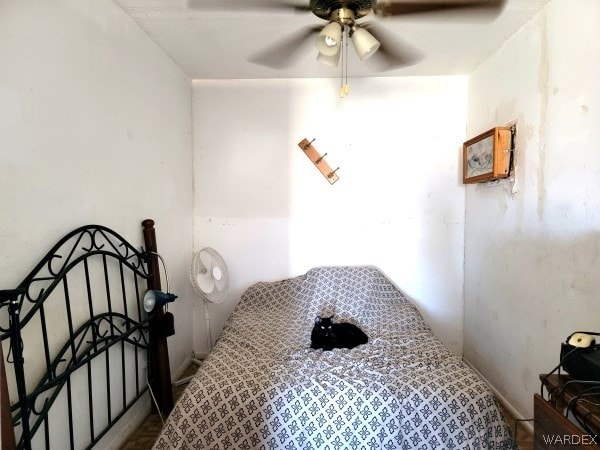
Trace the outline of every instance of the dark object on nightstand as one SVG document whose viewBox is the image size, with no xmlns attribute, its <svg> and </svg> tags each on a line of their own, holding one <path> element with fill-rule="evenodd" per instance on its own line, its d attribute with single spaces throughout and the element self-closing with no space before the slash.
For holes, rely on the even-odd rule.
<svg viewBox="0 0 600 450">
<path fill-rule="evenodd" d="M 600 381 L 600 349 L 595 348 L 588 350 L 582 350 L 575 353 L 568 357 L 565 356 L 573 351 L 577 348 L 565 343 L 561 343 L 561 353 L 560 357 L 563 362 L 561 367 L 576 379 L 591 381 Z"/>
</svg>

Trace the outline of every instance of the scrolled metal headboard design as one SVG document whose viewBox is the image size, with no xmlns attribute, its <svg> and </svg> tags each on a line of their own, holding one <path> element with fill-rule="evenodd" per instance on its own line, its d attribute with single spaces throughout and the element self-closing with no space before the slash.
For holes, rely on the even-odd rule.
<svg viewBox="0 0 600 450">
<path fill-rule="evenodd" d="M 141 306 L 143 294 L 147 287 L 156 282 L 155 268 L 150 251 L 139 251 L 113 230 L 99 225 L 89 225 L 74 230 L 57 243 L 15 289 L 0 291 L 0 341 L 10 340 L 10 350 L 6 360 L 13 368 L 18 400 L 10 404 L 13 421 L 21 431 L 17 439 L 17 448 L 30 449 L 33 438 L 50 448 L 49 414 L 59 395 L 66 390 L 68 425 L 68 440 L 71 449 L 81 446 L 81 436 L 75 436 L 75 420 L 84 402 L 73 397 L 71 377 L 77 370 L 87 371 L 89 431 L 88 448 L 97 443 L 108 430 L 148 389 L 141 376 L 149 359 L 145 352 L 151 348 L 153 338 L 150 329 L 154 317 L 146 314 Z M 32 324 L 40 328 L 42 345 L 35 353 L 43 359 L 45 371 L 32 384 L 25 375 L 26 357 L 23 340 Z M 100 417 L 93 404 L 98 403 L 93 387 L 93 370 L 98 370 L 98 359 L 104 354 L 103 372 L 106 376 L 105 397 L 106 416 Z M 64 303 L 65 340 L 58 346 L 50 341 L 58 331 L 50 316 L 56 317 L 56 302 Z M 110 375 L 115 372 L 115 365 L 120 365 L 120 379 L 117 387 Z M 110 356 L 108 351 L 116 347 L 120 357 Z M 46 304 L 54 292 L 60 299 Z M 99 422 L 108 424 L 103 430 L 97 430 Z M 143 226 L 151 225 L 153 235 L 153 222 L 146 220 Z M 84 292 L 74 292 L 73 285 L 78 286 Z M 129 367 L 135 367 L 135 374 L 130 374 Z M 43 431 L 43 439 L 35 435 Z M 115 394 L 114 389 L 123 391 Z"/>
</svg>

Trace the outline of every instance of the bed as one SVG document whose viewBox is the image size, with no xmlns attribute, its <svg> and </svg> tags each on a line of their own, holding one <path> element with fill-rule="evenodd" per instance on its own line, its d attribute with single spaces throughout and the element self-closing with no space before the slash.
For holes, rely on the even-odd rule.
<svg viewBox="0 0 600 450">
<path fill-rule="evenodd" d="M 161 326 L 165 312 L 158 308 L 148 315 L 141 306 L 145 290 L 161 288 L 154 220 L 143 220 L 144 249 L 139 250 L 111 229 L 98 225 L 83 226 L 72 231 L 54 245 L 17 287 L 0 291 L 0 351 L 1 449 L 74 449 L 89 448 L 101 442 L 108 432 L 132 407 L 144 402 L 149 410 L 150 398 L 146 392 L 149 383 L 157 400 L 155 408 L 166 414 L 171 410 L 173 402 L 166 339 Z"/>
<path fill-rule="evenodd" d="M 276 282 L 260 282 L 249 288 L 225 325 L 222 335 L 173 409 L 154 448 L 159 450 L 200 448 L 221 449 L 513 449 L 510 430 L 486 384 L 464 363 L 435 338 L 418 311 L 380 271 L 371 267 L 323 267 L 313 269 L 302 276 Z M 325 310 L 335 313 L 337 320 L 355 323 L 368 334 L 369 343 L 352 349 L 316 350 L 310 349 L 310 336 L 315 317 Z"/>
</svg>

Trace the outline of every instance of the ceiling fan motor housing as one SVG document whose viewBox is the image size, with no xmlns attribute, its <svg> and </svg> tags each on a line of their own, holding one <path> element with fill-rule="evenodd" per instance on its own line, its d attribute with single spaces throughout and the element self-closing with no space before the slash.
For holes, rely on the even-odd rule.
<svg viewBox="0 0 600 450">
<path fill-rule="evenodd" d="M 313 13 L 318 17 L 325 20 L 335 20 L 345 24 L 344 21 L 345 19 L 344 12 L 341 13 L 342 17 L 332 17 L 332 15 L 335 11 L 344 10 L 350 10 L 353 14 L 354 17 L 351 17 L 349 25 L 353 24 L 354 19 L 358 19 L 371 13 L 377 3 L 377 0 L 310 0 L 310 7 Z"/>
</svg>

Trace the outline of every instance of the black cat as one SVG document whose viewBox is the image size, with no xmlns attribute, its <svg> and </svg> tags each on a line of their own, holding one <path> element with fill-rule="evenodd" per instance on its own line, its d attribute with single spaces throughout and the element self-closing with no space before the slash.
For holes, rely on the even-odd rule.
<svg viewBox="0 0 600 450">
<path fill-rule="evenodd" d="M 332 350 L 334 348 L 348 348 L 350 349 L 368 342 L 368 337 L 360 328 L 353 324 L 349 323 L 333 323 L 333 317 L 324 317 L 316 316 L 315 323 L 311 335 L 311 348 L 316 349 L 321 348 L 326 351 Z"/>
</svg>

